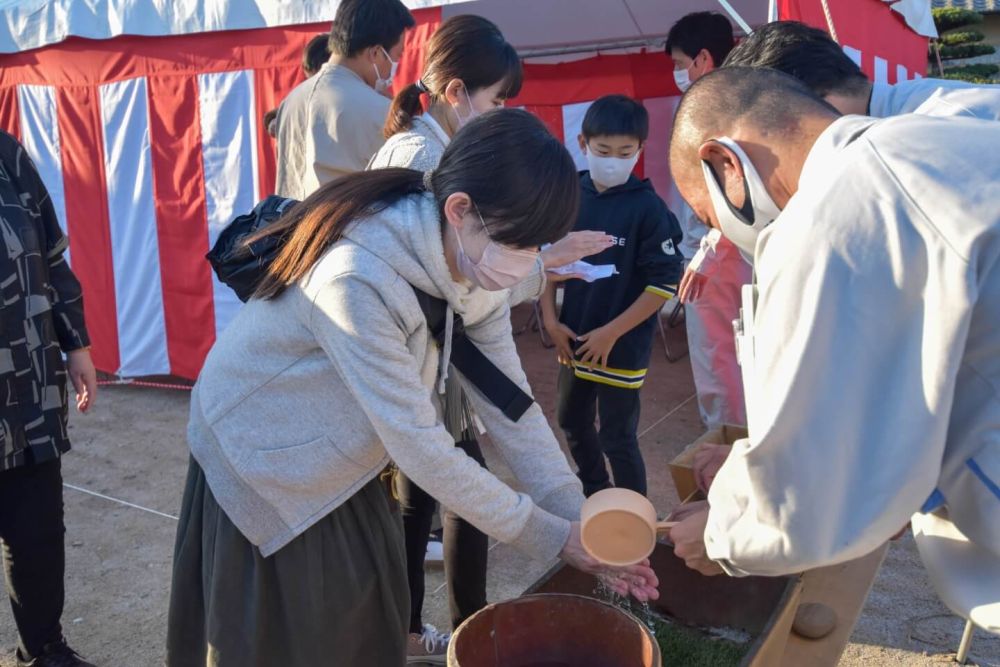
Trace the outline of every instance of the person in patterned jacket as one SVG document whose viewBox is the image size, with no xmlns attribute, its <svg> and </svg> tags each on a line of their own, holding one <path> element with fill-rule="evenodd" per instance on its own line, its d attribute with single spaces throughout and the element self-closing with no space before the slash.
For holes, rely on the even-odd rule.
<svg viewBox="0 0 1000 667">
<path fill-rule="evenodd" d="M 0 538 L 7 586 L 19 638 L 17 661 L 18 667 L 93 667 L 67 646 L 60 624 L 64 600 L 64 531 L 60 456 L 71 448 L 67 430 L 68 407 L 67 376 L 74 386 L 78 411 L 87 412 L 96 400 L 96 372 L 90 356 L 80 285 L 63 256 L 69 242 L 60 229 L 50 197 L 25 150 L 14 137 L 0 131 Z"/>
</svg>

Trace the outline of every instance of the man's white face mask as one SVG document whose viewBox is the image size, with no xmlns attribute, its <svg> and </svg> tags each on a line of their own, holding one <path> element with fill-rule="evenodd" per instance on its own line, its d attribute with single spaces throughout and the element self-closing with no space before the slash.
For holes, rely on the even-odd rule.
<svg viewBox="0 0 1000 667">
<path fill-rule="evenodd" d="M 391 87 L 396 73 L 398 69 L 399 63 L 393 60 L 386 48 L 379 46 L 390 64 L 390 70 L 387 78 L 383 78 L 376 63 L 372 63 L 376 76 L 375 91 L 382 93 L 387 92 Z"/>
<path fill-rule="evenodd" d="M 708 161 L 702 160 L 703 174 L 713 207 L 720 225 L 721 233 L 742 251 L 745 257 L 753 258 L 757 239 L 761 231 L 777 218 L 781 211 L 768 193 L 760 176 L 750 160 L 738 143 L 727 137 L 720 137 L 713 140 L 732 150 L 741 162 L 744 178 L 745 201 L 741 208 L 736 208 L 725 194 L 719 178 Z"/>
<path fill-rule="evenodd" d="M 689 71 L 688 69 L 675 69 L 673 72 L 673 76 L 677 87 L 682 93 L 686 92 L 692 84 Z"/>
</svg>

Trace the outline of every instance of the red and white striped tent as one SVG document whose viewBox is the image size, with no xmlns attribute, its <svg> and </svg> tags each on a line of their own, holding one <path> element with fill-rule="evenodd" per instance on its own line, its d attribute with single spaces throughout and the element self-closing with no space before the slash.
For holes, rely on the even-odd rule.
<svg viewBox="0 0 1000 667">
<path fill-rule="evenodd" d="M 87 318 L 98 369 L 124 376 L 171 375 L 194 379 L 212 343 L 240 306 L 234 295 L 216 281 L 204 257 L 221 228 L 272 190 L 275 170 L 273 146 L 259 119 L 299 81 L 301 49 L 315 33 L 327 31 L 338 2 L 301 2 L 297 0 L 201 0 L 166 2 L 143 0 L 8 0 L 0 3 L 0 127 L 20 138 L 37 164 L 70 239 L 69 259 L 84 287 Z M 479 13 L 495 21 L 526 59 L 526 83 L 520 97 L 511 103 L 536 112 L 579 159 L 575 137 L 589 101 L 616 91 L 640 98 L 651 113 L 652 135 L 640 169 L 672 204 L 678 203 L 667 167 L 667 143 L 678 94 L 670 72 L 672 65 L 660 46 L 671 25 L 684 14 L 703 9 L 728 9 L 739 31 L 777 17 L 801 20 L 825 28 L 832 24 L 841 43 L 874 79 L 893 82 L 926 72 L 926 30 L 921 14 L 928 1 L 837 0 L 826 15 L 820 0 L 552 0 L 410 0 L 419 27 L 410 32 L 399 80 L 417 78 L 422 46 L 442 19 L 461 13 Z"/>
</svg>

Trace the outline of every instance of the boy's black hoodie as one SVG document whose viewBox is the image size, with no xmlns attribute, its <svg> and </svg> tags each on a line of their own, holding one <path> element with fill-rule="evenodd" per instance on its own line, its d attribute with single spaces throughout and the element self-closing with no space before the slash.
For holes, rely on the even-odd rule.
<svg viewBox="0 0 1000 667">
<path fill-rule="evenodd" d="M 574 231 L 593 230 L 606 232 L 615 238 L 615 245 L 599 254 L 584 259 L 591 264 L 614 264 L 619 274 L 590 283 L 577 279 L 566 282 L 560 321 L 580 336 L 610 322 L 630 307 L 645 290 L 669 298 L 675 296 L 683 271 L 683 258 L 678 248 L 683 234 L 677 220 L 654 190 L 650 182 L 631 176 L 627 182 L 599 194 L 587 170 L 581 173 L 582 194 L 579 218 Z M 579 378 L 626 388 L 639 388 L 645 380 L 656 325 L 654 315 L 618 339 L 611 352 L 607 368 L 576 366 L 575 373 Z"/>
</svg>

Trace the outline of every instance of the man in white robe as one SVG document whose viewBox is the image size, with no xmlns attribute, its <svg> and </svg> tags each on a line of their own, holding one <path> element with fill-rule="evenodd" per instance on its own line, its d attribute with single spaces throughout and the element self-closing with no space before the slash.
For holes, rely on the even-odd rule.
<svg viewBox="0 0 1000 667">
<path fill-rule="evenodd" d="M 692 513 L 670 532 L 678 555 L 704 573 L 779 575 L 850 560 L 873 551 L 918 512 L 935 512 L 1000 568 L 1000 206 L 996 205 L 1000 170 L 1000 125 L 989 121 L 911 115 L 884 120 L 840 115 L 800 82 L 775 70 L 723 67 L 693 86 L 677 110 L 670 162 L 681 193 L 699 217 L 754 255 L 758 292 L 751 324 L 753 338 L 741 341 L 748 397 L 749 439 L 738 441 L 713 482 L 706 507 Z"/>
</svg>

